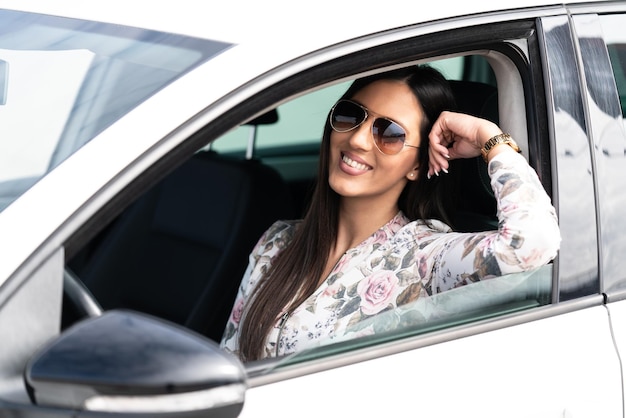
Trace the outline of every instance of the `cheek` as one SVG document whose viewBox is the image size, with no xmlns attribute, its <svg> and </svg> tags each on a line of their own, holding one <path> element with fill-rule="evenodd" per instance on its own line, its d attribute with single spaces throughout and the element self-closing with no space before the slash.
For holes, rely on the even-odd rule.
<svg viewBox="0 0 626 418">
<path fill-rule="evenodd" d="M 329 138 L 329 142 L 331 146 L 338 144 L 346 134 L 346 133 L 337 132 L 331 129 Z"/>
<path fill-rule="evenodd" d="M 346 134 L 339 133 L 332 131 L 331 132 L 328 142 L 330 154 L 332 158 L 332 155 L 337 152 L 337 149 L 343 141 L 343 136 Z"/>
<path fill-rule="evenodd" d="M 339 147 L 338 143 L 339 143 L 338 139 L 333 135 L 331 135 L 329 140 L 328 147 L 328 153 L 329 161 L 337 161 L 339 157 Z"/>
<path fill-rule="evenodd" d="M 404 176 L 410 172 L 419 165 L 418 160 L 415 154 L 416 150 L 410 149 L 412 150 L 406 149 L 400 152 L 406 154 L 398 156 L 399 158 L 393 160 L 388 162 L 385 167 L 394 172 L 399 176 Z"/>
<path fill-rule="evenodd" d="M 415 166 L 412 159 L 400 161 L 393 161 L 395 160 L 381 162 L 379 158 L 377 167 L 379 172 L 378 181 L 387 185 L 384 187 L 392 187 L 399 183 L 405 184 L 408 180 L 407 176 Z"/>
</svg>

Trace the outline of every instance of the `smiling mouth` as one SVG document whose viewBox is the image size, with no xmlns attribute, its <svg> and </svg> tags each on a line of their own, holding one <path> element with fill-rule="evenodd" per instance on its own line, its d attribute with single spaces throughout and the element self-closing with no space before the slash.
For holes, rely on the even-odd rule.
<svg viewBox="0 0 626 418">
<path fill-rule="evenodd" d="M 366 171 L 371 169 L 371 167 L 353 160 L 346 156 L 346 155 L 342 154 L 342 161 L 349 166 L 355 169 L 363 171 Z"/>
</svg>

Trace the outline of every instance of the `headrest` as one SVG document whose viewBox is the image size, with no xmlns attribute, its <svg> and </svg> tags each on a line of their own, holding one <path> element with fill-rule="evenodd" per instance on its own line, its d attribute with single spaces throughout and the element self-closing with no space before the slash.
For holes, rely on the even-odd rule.
<svg viewBox="0 0 626 418">
<path fill-rule="evenodd" d="M 485 83 L 469 81 L 450 80 L 450 84 L 457 103 L 458 111 L 487 119 L 495 123 L 499 123 L 497 89 L 496 87 Z"/>
</svg>

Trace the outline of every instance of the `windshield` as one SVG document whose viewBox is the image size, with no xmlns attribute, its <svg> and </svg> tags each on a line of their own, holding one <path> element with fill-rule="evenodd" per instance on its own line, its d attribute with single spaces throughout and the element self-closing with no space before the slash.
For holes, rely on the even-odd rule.
<svg viewBox="0 0 626 418">
<path fill-rule="evenodd" d="M 186 72 L 227 48 L 229 44 L 115 25 L 0 10 L 0 212 L 44 175 L 86 143 L 150 96 Z"/>
</svg>

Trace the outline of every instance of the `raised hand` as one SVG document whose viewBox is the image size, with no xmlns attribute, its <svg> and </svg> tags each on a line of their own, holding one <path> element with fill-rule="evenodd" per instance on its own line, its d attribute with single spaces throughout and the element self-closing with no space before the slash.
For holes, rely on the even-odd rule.
<svg viewBox="0 0 626 418">
<path fill-rule="evenodd" d="M 445 111 L 439 117 L 434 124 L 429 136 L 429 176 L 438 175 L 440 171 L 447 172 L 449 165 L 449 160 L 460 158 L 471 158 L 481 155 L 481 149 L 491 137 L 503 133 L 497 125 L 490 121 L 465 114 Z"/>
</svg>

